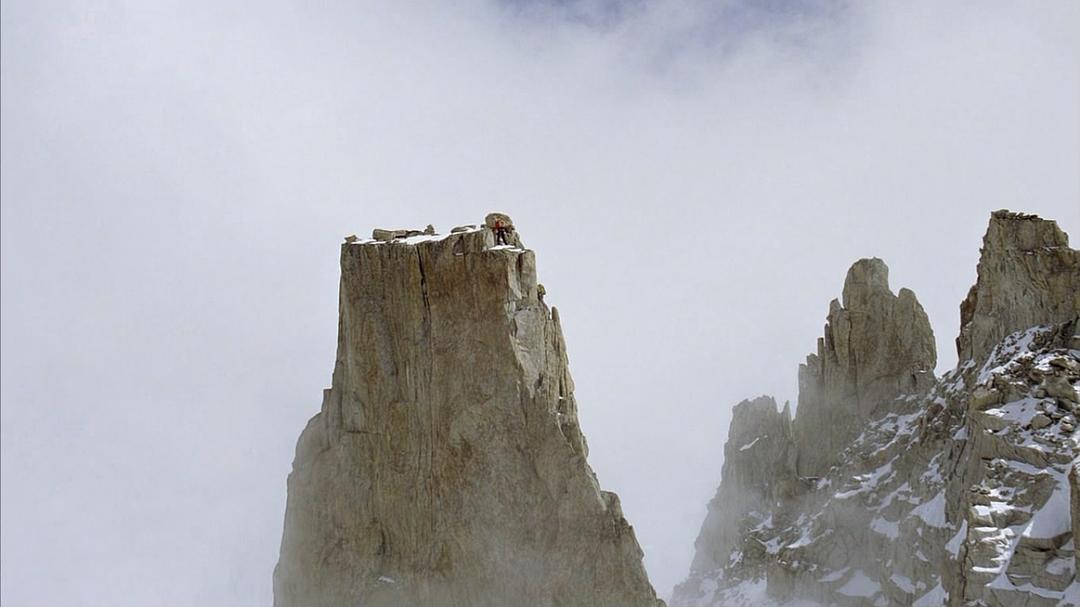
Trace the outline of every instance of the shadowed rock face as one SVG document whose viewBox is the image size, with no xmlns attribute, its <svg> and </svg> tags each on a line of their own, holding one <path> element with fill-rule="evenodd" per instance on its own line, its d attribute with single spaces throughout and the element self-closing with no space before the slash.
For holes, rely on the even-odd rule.
<svg viewBox="0 0 1080 607">
<path fill-rule="evenodd" d="M 834 300 L 818 350 L 800 369 L 799 409 L 792 423 L 766 398 L 738 405 L 730 429 L 721 484 L 696 544 L 698 553 L 687 579 L 674 590 L 674 607 L 971 607 L 1060 607 L 1080 605 L 1080 552 L 1075 547 L 1080 528 L 1080 319 L 1076 314 L 1077 256 L 1054 223 L 1025 215 L 996 211 L 984 240 L 978 280 L 964 304 L 959 366 L 933 382 L 933 338 L 925 317 L 910 291 L 891 295 L 884 263 L 861 259 L 848 273 L 842 305 Z M 789 438 L 775 441 L 785 423 L 794 429 Z M 787 493 L 765 490 L 786 485 L 796 489 Z M 796 453 L 795 469 L 780 464 Z"/>
<path fill-rule="evenodd" d="M 798 472 L 803 476 L 822 476 L 878 409 L 889 404 L 900 395 L 924 391 L 932 384 L 936 355 L 934 336 L 927 316 L 912 291 L 903 288 L 895 295 L 889 288 L 887 267 L 881 259 L 860 259 L 848 271 L 843 290 L 843 306 L 837 299 L 831 302 L 823 337 L 818 340 L 817 353 L 809 355 L 805 364 L 799 367 L 799 403 L 794 432 L 799 444 Z"/>
<path fill-rule="evenodd" d="M 302 432 L 288 483 L 288 500 L 280 558 L 274 577 L 275 606 L 570 606 L 653 607 L 660 605 L 642 567 L 643 554 L 614 494 L 602 491 L 586 460 L 587 448 L 580 429 L 558 313 L 538 299 L 534 254 L 522 247 L 516 231 L 511 245 L 494 249 L 492 231 L 479 227 L 446 235 L 348 243 L 342 246 L 339 335 L 332 387 L 325 391 L 321 410 Z"/>
<path fill-rule="evenodd" d="M 1040 324 L 1065 322 L 1080 314 L 1080 251 L 1068 247 L 1068 236 L 1052 221 L 1029 215 L 1001 210 L 993 213 L 984 239 L 977 271 L 978 277 L 961 306 L 961 331 L 956 341 L 960 361 L 972 359 L 979 364 L 988 357 L 992 348 L 1009 334 Z"/>
</svg>

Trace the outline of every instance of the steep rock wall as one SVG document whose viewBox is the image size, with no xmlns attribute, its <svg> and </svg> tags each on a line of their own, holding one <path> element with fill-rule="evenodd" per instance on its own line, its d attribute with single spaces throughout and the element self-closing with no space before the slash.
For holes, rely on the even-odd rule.
<svg viewBox="0 0 1080 607">
<path fill-rule="evenodd" d="M 961 330 L 956 342 L 960 360 L 983 361 L 1006 335 L 1040 324 L 1064 322 L 1080 314 L 1080 252 L 1068 246 L 1068 237 L 1054 222 L 1031 215 L 1000 210 L 993 213 L 984 238 L 977 270 L 977 280 L 961 305 Z"/>
<path fill-rule="evenodd" d="M 881 259 L 860 259 L 848 271 L 843 289 L 843 304 L 836 300 L 831 302 L 823 337 L 818 340 L 817 353 L 809 355 L 799 370 L 799 398 L 794 433 L 799 444 L 798 469 L 801 476 L 823 476 L 865 424 L 900 395 L 924 391 L 934 382 L 933 371 L 936 361 L 936 346 L 928 317 L 912 291 L 904 288 L 894 295 L 888 285 L 888 268 Z"/>
<path fill-rule="evenodd" d="M 786 406 L 780 412 L 771 396 L 740 402 L 735 406 L 726 444 L 722 477 L 724 481 L 713 500 L 709 503 L 707 516 L 698 537 L 692 571 L 707 572 L 731 562 L 732 554 L 746 549 L 743 522 L 748 513 L 767 509 L 778 500 L 790 498 L 799 491 L 795 468 L 795 456 L 790 408 Z"/>
<path fill-rule="evenodd" d="M 275 606 L 564 606 L 656 607 L 659 603 L 643 569 L 641 550 L 614 494 L 602 491 L 586 460 L 587 447 L 579 426 L 559 316 L 542 301 L 533 252 L 523 248 L 515 231 L 511 244 L 496 247 L 491 229 L 469 228 L 446 235 L 387 236 L 385 241 L 351 241 L 342 246 L 339 335 L 332 387 L 325 391 L 321 410 L 301 433 L 288 486 L 288 499 L 280 557 L 274 576 Z"/>
</svg>

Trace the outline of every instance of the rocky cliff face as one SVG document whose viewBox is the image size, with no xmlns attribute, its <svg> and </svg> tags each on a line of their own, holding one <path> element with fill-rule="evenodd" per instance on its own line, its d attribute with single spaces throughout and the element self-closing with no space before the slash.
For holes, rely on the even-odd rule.
<svg viewBox="0 0 1080 607">
<path fill-rule="evenodd" d="M 673 606 L 839 605 L 844 606 L 1080 606 L 1080 586 L 1074 536 L 1080 515 L 1077 493 L 1080 338 L 1076 284 L 1080 285 L 1078 254 L 1052 221 L 998 211 L 991 218 L 979 265 L 979 279 L 962 307 L 961 364 L 935 383 L 929 375 L 934 360 L 928 323 L 909 291 L 890 299 L 882 263 L 863 259 L 849 271 L 842 307 L 834 301 L 819 349 L 800 370 L 800 401 L 789 443 L 773 445 L 761 460 L 737 457 L 725 463 L 721 485 L 697 542 L 698 555 L 687 580 L 676 588 Z M 734 418 L 725 453 L 776 432 Z M 772 499 L 757 499 L 761 488 L 779 483 L 794 489 Z M 774 465 L 778 453 L 796 453 L 795 468 Z M 744 480 L 759 463 L 767 472 L 748 486 Z M 858 424 L 842 424 L 845 415 L 859 420 Z M 760 411 L 757 417 L 784 416 Z"/>
<path fill-rule="evenodd" d="M 984 239 L 977 271 L 978 277 L 961 306 L 961 329 L 957 344 L 960 360 L 982 361 L 1005 336 L 1036 325 L 1070 320 L 1080 309 L 1080 254 L 1068 246 L 1068 236 L 1052 221 L 1047 221 L 1036 216 L 997 210 L 993 215 Z"/>
<path fill-rule="evenodd" d="M 276 606 L 567 606 L 656 607 L 659 603 L 642 567 L 642 552 L 614 494 L 602 491 L 586 460 L 587 446 L 580 429 L 558 312 L 544 303 L 532 252 L 523 248 L 516 232 L 509 233 L 509 244 L 495 247 L 492 229 L 467 227 L 443 236 L 413 232 L 380 231 L 381 240 L 349 240 L 342 246 L 339 337 L 332 387 L 324 392 L 322 407 L 301 434 L 288 484 L 288 500 L 280 558 L 273 577 Z"/>
<path fill-rule="evenodd" d="M 707 517 L 697 541 L 693 569 L 701 571 L 713 570 L 726 564 L 732 551 L 740 545 L 743 531 L 738 522 L 751 512 L 766 510 L 779 500 L 786 499 L 797 493 L 795 467 L 796 455 L 792 438 L 792 421 L 789 406 L 778 412 L 776 402 L 770 397 L 761 397 L 751 401 L 743 401 L 733 408 L 733 417 L 725 450 L 725 460 L 722 473 L 725 485 L 709 505 Z"/>
<path fill-rule="evenodd" d="M 844 449 L 868 422 L 900 395 L 924 391 L 932 384 L 936 355 L 934 336 L 927 316 L 911 290 L 903 289 L 894 295 L 888 285 L 888 268 L 882 260 L 874 258 L 857 261 L 848 272 L 843 289 L 843 306 L 837 299 L 831 302 L 823 337 L 818 340 L 817 353 L 809 355 L 799 370 L 798 416 L 794 429 L 799 448 L 798 471 L 801 476 L 816 477 L 825 474 Z"/>
</svg>

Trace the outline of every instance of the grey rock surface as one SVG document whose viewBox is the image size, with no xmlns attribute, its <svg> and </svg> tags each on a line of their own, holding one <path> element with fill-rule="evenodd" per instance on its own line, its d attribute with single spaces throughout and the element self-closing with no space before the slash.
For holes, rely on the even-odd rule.
<svg viewBox="0 0 1080 607">
<path fill-rule="evenodd" d="M 993 213 L 984 238 L 977 270 L 977 280 L 961 305 L 961 331 L 956 341 L 960 360 L 984 360 L 993 348 L 1007 335 L 1040 324 L 1064 322 L 1080 314 L 1080 251 L 1068 247 L 1068 237 L 1054 222 L 1031 215 L 1000 210 Z"/>
<path fill-rule="evenodd" d="M 980 259 L 979 280 L 965 304 L 965 325 L 958 343 L 965 356 L 956 369 L 934 382 L 928 374 L 904 375 L 904 369 L 932 368 L 932 356 L 922 345 L 929 334 L 913 296 L 889 299 L 883 267 L 873 260 L 859 261 L 849 274 L 842 305 L 834 301 L 818 351 L 800 371 L 800 399 L 788 443 L 771 444 L 758 460 L 741 457 L 740 446 L 777 435 L 771 425 L 734 418 L 725 453 L 721 484 L 696 544 L 698 553 L 687 579 L 674 590 L 673 607 L 871 607 L 1060 607 L 1080 605 L 1079 559 L 1075 541 L 1080 530 L 1080 441 L 1076 432 L 1080 378 L 1080 320 L 1075 313 L 1076 255 L 1054 224 L 1029 216 L 997 211 L 992 217 Z M 852 311 L 877 310 L 863 316 L 861 338 Z M 764 494 L 762 487 L 795 486 L 795 491 Z M 794 470 L 777 462 L 791 453 L 797 454 Z M 747 471 L 757 466 L 762 470 L 747 483 Z M 860 420 L 856 427 L 842 423 L 845 416 Z M 834 458 L 814 452 L 827 445 Z M 758 418 L 785 417 L 774 411 Z"/>
<path fill-rule="evenodd" d="M 798 491 L 795 470 L 795 456 L 790 408 L 786 406 L 779 412 L 773 398 L 764 396 L 753 400 L 743 401 L 735 406 L 725 450 L 725 456 L 722 474 L 724 483 L 708 506 L 708 513 L 696 544 L 695 559 L 691 567 L 695 571 L 710 571 L 730 562 L 732 553 L 746 549 L 745 530 L 741 523 L 750 512 L 766 510 L 778 500 L 790 498 Z"/>
<path fill-rule="evenodd" d="M 1080 549 L 1077 549 L 1076 543 L 1080 535 L 1080 462 L 1075 462 L 1070 471 L 1069 478 L 1071 498 L 1070 505 L 1070 513 L 1072 524 L 1074 547 L 1074 572 L 1080 572 Z"/>
<path fill-rule="evenodd" d="M 300 435 L 288 484 L 288 499 L 279 561 L 274 574 L 275 606 L 570 606 L 655 607 L 660 604 L 642 566 L 643 553 L 614 493 L 603 491 L 588 464 L 558 312 L 538 299 L 534 253 L 523 248 L 515 231 L 514 246 L 492 250 L 493 233 L 487 228 L 470 228 L 443 235 L 406 236 L 377 230 L 373 239 L 342 246 L 338 348 L 331 389 L 325 390 L 321 409 Z"/>
<path fill-rule="evenodd" d="M 843 304 L 835 299 L 831 302 L 823 337 L 818 340 L 816 354 L 811 354 L 799 369 L 799 390 L 798 415 L 794 425 L 794 433 L 799 444 L 798 473 L 810 477 L 823 476 L 845 447 L 880 410 L 901 395 L 925 391 L 934 382 L 933 371 L 936 361 L 936 346 L 928 317 L 912 291 L 903 288 L 895 295 L 889 288 L 887 267 L 881 259 L 860 259 L 849 269 L 843 288 Z"/>
</svg>

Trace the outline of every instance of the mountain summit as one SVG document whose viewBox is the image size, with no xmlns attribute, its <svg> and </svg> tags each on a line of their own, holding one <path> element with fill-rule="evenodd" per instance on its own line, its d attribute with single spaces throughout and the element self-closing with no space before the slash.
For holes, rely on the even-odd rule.
<svg viewBox="0 0 1080 607">
<path fill-rule="evenodd" d="M 586 460 L 588 450 L 578 422 L 577 409 L 558 312 L 545 303 L 543 287 L 537 283 L 535 259 L 506 215 L 492 214 L 484 226 L 462 226 L 445 235 L 428 230 L 376 230 L 369 241 L 350 236 L 342 247 L 338 347 L 331 388 L 324 391 L 322 406 L 301 434 L 288 484 L 288 500 L 279 562 L 274 573 L 274 602 L 277 607 L 362 605 L 376 607 L 533 606 L 656 607 L 660 604 L 642 566 L 643 553 L 614 493 L 603 491 Z"/>
</svg>

